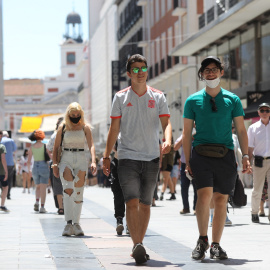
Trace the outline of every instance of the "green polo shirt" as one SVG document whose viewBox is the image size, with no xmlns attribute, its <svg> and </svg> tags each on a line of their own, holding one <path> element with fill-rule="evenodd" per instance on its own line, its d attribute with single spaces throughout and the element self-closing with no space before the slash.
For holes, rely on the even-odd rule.
<svg viewBox="0 0 270 270">
<path fill-rule="evenodd" d="M 2 144 L 0 144 L 0 175 L 5 175 L 5 171 L 2 163 L 1 156 L 4 152 L 6 155 L 6 147 Z"/>
<path fill-rule="evenodd" d="M 232 131 L 231 129 L 233 117 L 244 116 L 244 113 L 241 102 L 238 96 L 222 88 L 221 90 L 215 98 L 216 108 L 217 106 L 217 112 L 212 112 L 211 96 L 205 92 L 205 88 L 199 91 L 188 97 L 185 103 L 184 109 L 184 113 L 183 117 L 185 118 L 194 120 L 196 125 L 196 135 L 194 136 L 193 147 L 201 144 L 220 144 L 224 145 L 228 148 L 233 150 L 234 148 L 232 137 Z"/>
</svg>

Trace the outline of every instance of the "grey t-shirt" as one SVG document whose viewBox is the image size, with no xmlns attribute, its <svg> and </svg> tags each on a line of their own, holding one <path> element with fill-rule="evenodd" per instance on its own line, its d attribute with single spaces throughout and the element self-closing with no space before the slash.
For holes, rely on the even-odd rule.
<svg viewBox="0 0 270 270">
<path fill-rule="evenodd" d="M 118 159 L 131 159 L 136 160 L 149 161 L 160 156 L 159 143 L 159 117 L 170 117 L 170 115 L 165 96 L 164 96 L 163 92 L 147 86 L 147 91 L 141 97 L 129 87 L 116 93 L 112 105 L 111 118 L 121 118 L 120 131 L 118 139 Z"/>
</svg>

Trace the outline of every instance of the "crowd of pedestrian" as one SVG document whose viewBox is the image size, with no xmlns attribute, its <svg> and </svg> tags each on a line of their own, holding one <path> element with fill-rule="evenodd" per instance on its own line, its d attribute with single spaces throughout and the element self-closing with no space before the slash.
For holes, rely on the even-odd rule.
<svg viewBox="0 0 270 270">
<path fill-rule="evenodd" d="M 80 225 L 84 187 L 90 170 L 90 175 L 97 178 L 97 185 L 111 187 L 113 194 L 114 213 L 117 235 L 122 235 L 124 230 L 124 218 L 126 218 L 126 233 L 130 236 L 133 243 L 131 254 L 137 264 L 146 263 L 150 258 L 145 249 L 143 242 L 150 219 L 150 207 L 156 205 L 156 200 L 176 201 L 176 185 L 180 180 L 182 207 L 180 215 L 192 214 L 196 217 L 198 228 L 198 239 L 191 256 L 193 260 L 204 260 L 206 251 L 210 248 L 210 258 L 220 260 L 228 259 L 227 253 L 221 246 L 221 242 L 224 226 L 233 224 L 227 214 L 229 197 L 233 195 L 237 178 L 243 181 L 244 174 L 253 174 L 253 188 L 251 202 L 251 222 L 260 223 L 259 217 L 266 216 L 264 206 L 269 197 L 270 189 L 270 105 L 266 103 L 259 104 L 258 113 L 260 120 L 250 126 L 247 131 L 244 124 L 244 111 L 239 97 L 220 86 L 220 80 L 224 73 L 224 66 L 218 57 L 208 56 L 202 61 L 198 74 L 199 80 L 205 81 L 205 88 L 188 97 L 185 103 L 183 116 L 184 122 L 183 131 L 174 143 L 172 136 L 172 127 L 170 121 L 170 113 L 164 93 L 147 85 L 148 67 L 146 58 L 136 53 L 127 60 L 126 69 L 131 85 L 115 94 L 110 115 L 111 121 L 105 150 L 102 156 L 97 159 L 90 124 L 86 123 L 82 107 L 75 101 L 67 107 L 64 117 L 58 119 L 55 130 L 47 145 L 43 142 L 45 135 L 42 130 L 36 130 L 28 137 L 32 142 L 31 147 L 25 149 L 19 161 L 19 172 L 22 176 L 23 193 L 29 192 L 34 182 L 35 192 L 34 211 L 43 214 L 47 212 L 45 208 L 47 186 L 50 178 L 56 207 L 59 215 L 64 215 L 66 223 L 61 236 L 83 236 L 84 232 Z M 6 199 L 11 199 L 11 189 L 15 170 L 14 155 L 17 146 L 6 131 L 0 131 L 0 158 L 1 210 L 7 212 Z M 189 202 L 189 186 L 193 187 L 193 202 Z M 159 137 L 159 127 L 160 123 L 163 131 L 163 141 Z M 208 236 L 208 226 L 212 226 L 211 242 Z M 164 197 L 169 187 L 170 198 Z M 268 218 L 270 223 L 270 212 Z M 157 185 L 161 181 L 161 186 Z"/>
</svg>

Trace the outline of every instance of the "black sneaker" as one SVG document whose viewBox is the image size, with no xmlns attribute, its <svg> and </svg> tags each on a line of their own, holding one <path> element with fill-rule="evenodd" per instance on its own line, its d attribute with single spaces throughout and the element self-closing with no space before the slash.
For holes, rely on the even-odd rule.
<svg viewBox="0 0 270 270">
<path fill-rule="evenodd" d="M 192 251 L 192 255 L 191 257 L 195 260 L 203 260 L 205 258 L 205 254 L 207 250 L 209 247 L 209 246 L 208 242 L 204 242 L 202 239 L 198 239 L 196 248 Z"/>
<path fill-rule="evenodd" d="M 164 193 L 161 193 L 160 198 L 161 202 L 162 201 L 164 197 Z"/>
<path fill-rule="evenodd" d="M 228 259 L 228 257 L 225 250 L 222 249 L 219 244 L 212 244 L 211 248 L 210 249 L 210 258 L 213 259 L 221 260 Z"/>
<path fill-rule="evenodd" d="M 122 235 L 122 233 L 124 229 L 123 223 L 123 219 L 122 217 L 118 217 L 116 218 L 117 222 L 116 229 L 117 235 Z"/>
<path fill-rule="evenodd" d="M 148 258 L 150 259 L 149 254 L 147 258 L 146 254 L 147 256 L 146 251 L 143 245 L 144 244 L 139 243 L 135 245 L 132 251 L 132 256 L 135 260 L 137 265 L 138 264 L 142 264 L 146 262 L 147 262 Z"/>
<path fill-rule="evenodd" d="M 252 222 L 255 223 L 259 223 L 259 218 L 258 214 L 252 214 Z"/>
<path fill-rule="evenodd" d="M 175 193 L 171 193 L 171 197 L 168 199 L 166 200 L 176 200 L 176 198 Z"/>
<path fill-rule="evenodd" d="M 2 211 L 6 212 L 10 212 L 10 210 L 8 210 L 5 206 L 1 206 L 0 209 Z"/>
</svg>

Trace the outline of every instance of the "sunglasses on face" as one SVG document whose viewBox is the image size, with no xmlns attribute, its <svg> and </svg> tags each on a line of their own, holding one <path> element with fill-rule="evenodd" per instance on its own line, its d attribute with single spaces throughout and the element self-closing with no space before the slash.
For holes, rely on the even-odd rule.
<svg viewBox="0 0 270 270">
<path fill-rule="evenodd" d="M 204 71 L 205 74 L 210 74 L 211 71 L 214 75 L 215 74 L 218 72 L 219 68 L 216 67 L 211 69 L 210 68 L 206 68 Z"/>
<path fill-rule="evenodd" d="M 212 98 L 210 100 L 212 106 L 212 110 L 213 112 L 217 112 L 218 110 L 216 105 L 215 100 L 216 99 Z"/>
<path fill-rule="evenodd" d="M 260 109 L 261 114 L 262 113 L 266 112 L 264 113 L 269 113 L 270 111 L 269 109 Z"/>
<path fill-rule="evenodd" d="M 147 66 L 144 66 L 140 68 L 138 67 L 131 68 L 131 69 L 133 72 L 133 73 L 137 74 L 139 71 L 140 69 L 142 72 L 146 72 L 148 68 Z"/>
</svg>

